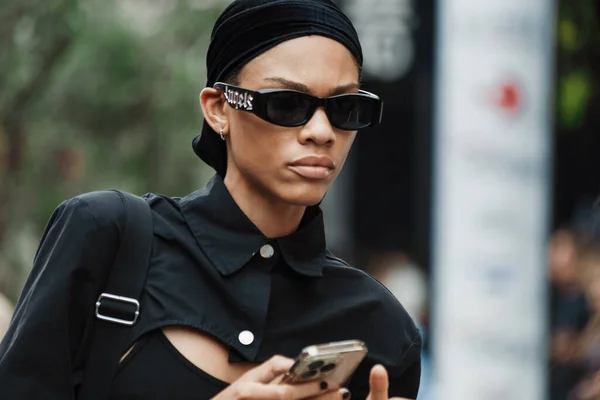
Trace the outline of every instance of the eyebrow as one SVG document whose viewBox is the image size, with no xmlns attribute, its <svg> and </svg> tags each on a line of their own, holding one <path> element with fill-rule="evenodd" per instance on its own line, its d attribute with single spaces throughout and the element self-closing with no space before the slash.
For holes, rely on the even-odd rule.
<svg viewBox="0 0 600 400">
<path fill-rule="evenodd" d="M 281 85 L 286 88 L 304 92 L 309 93 L 311 92 L 309 88 L 305 85 L 301 83 L 278 77 L 266 77 L 264 81 L 276 83 Z M 358 90 L 360 86 L 358 83 L 353 82 L 335 87 L 330 91 L 329 96 L 334 95 L 346 93 L 352 90 Z"/>
</svg>

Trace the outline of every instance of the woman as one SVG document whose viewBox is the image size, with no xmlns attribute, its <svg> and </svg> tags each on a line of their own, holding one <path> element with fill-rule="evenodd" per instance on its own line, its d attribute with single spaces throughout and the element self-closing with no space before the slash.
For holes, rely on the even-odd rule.
<svg viewBox="0 0 600 400">
<path fill-rule="evenodd" d="M 152 210 L 154 235 L 147 280 L 141 300 L 142 310 L 111 387 L 111 398 L 228 399 L 326 399 L 355 398 L 386 399 L 390 396 L 417 397 L 420 371 L 420 334 L 400 304 L 376 280 L 336 258 L 326 251 L 322 215 L 318 205 L 341 169 L 358 129 L 379 123 L 382 105 L 376 96 L 359 92 L 362 53 L 355 29 L 339 9 L 329 0 L 236 0 L 221 15 L 215 24 L 207 58 L 208 84 L 199 97 L 205 120 L 202 133 L 192 144 L 197 154 L 218 172 L 206 187 L 181 199 L 150 194 L 145 197 Z M 85 351 L 93 319 L 91 308 L 102 289 L 100 278 L 113 261 L 120 234 L 114 213 L 99 196 L 87 194 L 64 202 L 53 215 L 8 333 L 0 348 L 0 392 L 16 399 L 73 399 L 73 387 L 84 381 Z M 304 346 L 347 339 L 361 339 L 369 346 L 369 354 L 346 388 L 331 387 L 326 381 L 295 385 L 273 384 L 274 378 L 291 367 L 292 359 Z"/>
<path fill-rule="evenodd" d="M 578 246 L 577 252 L 578 260 L 577 271 L 580 276 L 581 285 L 584 290 L 590 313 L 589 319 L 583 330 L 572 339 L 571 346 L 566 349 L 567 354 L 566 362 L 571 365 L 575 378 L 578 374 L 581 382 L 570 392 L 569 400 L 590 400 L 597 399 L 600 395 L 600 244 L 597 238 L 590 241 L 586 240 Z"/>
</svg>

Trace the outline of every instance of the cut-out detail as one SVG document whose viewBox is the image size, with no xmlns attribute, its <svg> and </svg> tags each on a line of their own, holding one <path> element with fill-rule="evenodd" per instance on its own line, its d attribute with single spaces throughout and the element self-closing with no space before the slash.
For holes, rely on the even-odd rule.
<svg viewBox="0 0 600 400">
<path fill-rule="evenodd" d="M 123 363 L 131 353 L 136 347 L 138 343 L 136 342 L 124 353 L 120 359 L 120 363 Z"/>
<path fill-rule="evenodd" d="M 231 364 L 228 362 L 229 352 L 229 348 L 225 345 L 213 337 L 203 332 L 186 327 L 178 326 L 170 326 L 162 329 L 162 333 L 178 353 L 201 371 L 221 381 L 229 383 L 233 382 L 250 369 L 256 366 L 256 364 L 248 363 L 239 363 Z"/>
</svg>

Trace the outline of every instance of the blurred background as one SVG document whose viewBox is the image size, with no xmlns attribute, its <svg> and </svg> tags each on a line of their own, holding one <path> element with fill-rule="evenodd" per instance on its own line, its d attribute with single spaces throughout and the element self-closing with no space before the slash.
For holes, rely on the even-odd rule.
<svg viewBox="0 0 600 400">
<path fill-rule="evenodd" d="M 329 247 L 334 253 L 377 277 L 399 298 L 425 335 L 422 399 L 600 399 L 600 211 L 596 203 L 600 189 L 600 6 L 597 1 L 491 0 L 338 0 L 358 28 L 365 54 L 365 89 L 379 94 L 385 101 L 384 123 L 380 127 L 360 133 L 347 165 L 324 202 Z M 141 195 L 150 191 L 180 197 L 202 186 L 214 173 L 193 154 L 190 142 L 200 129 L 202 117 L 197 98 L 205 83 L 205 54 L 214 21 L 229 0 L 0 0 L 0 336 L 5 328 L 31 266 L 43 229 L 53 209 L 63 200 L 83 192 L 114 187 Z M 470 90 L 477 84 L 482 96 Z"/>
</svg>

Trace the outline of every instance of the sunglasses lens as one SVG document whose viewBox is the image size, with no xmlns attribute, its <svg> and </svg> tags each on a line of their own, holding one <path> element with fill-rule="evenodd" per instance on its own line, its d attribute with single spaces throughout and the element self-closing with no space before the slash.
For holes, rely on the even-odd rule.
<svg viewBox="0 0 600 400">
<path fill-rule="evenodd" d="M 373 121 L 377 106 L 376 100 L 358 95 L 345 95 L 331 99 L 329 103 L 329 116 L 332 124 L 340 129 L 349 130 L 358 130 L 370 126 Z"/>
<path fill-rule="evenodd" d="M 270 94 L 266 106 L 266 112 L 267 116 L 271 122 L 278 125 L 291 127 L 301 125 L 307 122 L 309 112 L 311 108 L 311 102 L 310 98 L 299 93 L 291 92 L 277 92 Z"/>
</svg>

